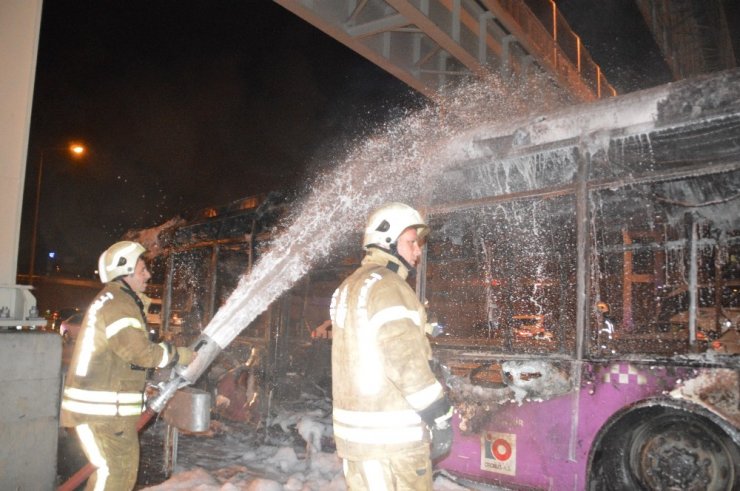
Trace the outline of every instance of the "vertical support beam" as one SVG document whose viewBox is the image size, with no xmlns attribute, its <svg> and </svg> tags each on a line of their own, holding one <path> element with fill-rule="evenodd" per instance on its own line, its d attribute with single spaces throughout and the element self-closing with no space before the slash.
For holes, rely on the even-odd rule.
<svg viewBox="0 0 740 491">
<path fill-rule="evenodd" d="M 166 271 L 167 275 L 164 281 L 164 285 L 162 293 L 161 322 L 162 335 L 166 340 L 171 341 L 173 334 L 170 329 L 171 307 L 171 303 L 174 274 L 174 258 L 172 253 L 167 255 L 166 263 Z"/>
<path fill-rule="evenodd" d="M 587 182 L 591 156 L 590 152 L 576 151 L 576 157 L 578 164 L 575 187 L 576 237 L 577 254 L 576 277 L 576 348 L 575 359 L 571 368 L 571 374 L 574 389 L 571 395 L 571 416 L 568 446 L 568 461 L 577 462 L 579 417 L 580 413 L 580 397 L 582 378 L 583 362 L 586 340 L 589 335 L 587 323 L 587 310 L 589 290 L 589 274 L 590 270 L 589 255 L 589 230 L 588 203 L 589 194 Z"/>
<path fill-rule="evenodd" d="M 417 33 L 413 35 L 412 48 L 412 63 L 410 69 L 410 71 L 416 79 L 421 79 L 421 44 L 423 37 L 423 33 Z"/>
<path fill-rule="evenodd" d="M 428 249 L 425 245 L 421 250 L 421 256 L 419 262 L 418 271 L 422 271 L 424 274 L 417 274 L 416 283 L 416 291 L 417 297 L 422 304 L 426 303 L 426 283 L 427 261 L 427 253 Z"/>
<path fill-rule="evenodd" d="M 248 267 L 247 271 L 251 272 L 253 265 L 254 256 L 255 250 L 255 245 L 254 238 L 256 233 L 257 227 L 257 220 L 255 217 L 252 221 L 248 238 L 248 248 L 247 252 L 248 258 Z"/>
<path fill-rule="evenodd" d="M 723 268 L 726 261 L 728 249 L 725 238 L 725 234 L 721 234 L 714 248 L 714 280 L 714 288 L 715 296 L 714 300 L 715 306 L 714 319 L 715 317 L 714 328 L 715 332 L 719 334 L 722 332 L 720 319 L 722 318 L 722 302 L 724 282 L 722 276 Z"/>
<path fill-rule="evenodd" d="M 385 59 L 390 59 L 391 47 L 391 32 L 386 31 L 382 35 L 382 54 Z"/>
<path fill-rule="evenodd" d="M 533 56 L 529 55 L 527 55 L 523 57 L 521 64 L 522 73 L 524 76 L 529 75 L 531 70 L 534 65 L 535 60 Z"/>
<path fill-rule="evenodd" d="M 578 435 L 580 408 L 580 396 L 582 380 L 582 375 L 584 364 L 582 360 L 578 359 L 571 364 L 571 378 L 574 389 L 571 395 L 571 409 L 570 428 L 568 444 L 568 462 L 577 462 L 578 459 L 577 454 L 579 440 Z M 574 489 L 578 489 L 577 474 L 576 475 L 576 481 L 574 484 Z"/>
<path fill-rule="evenodd" d="M 688 311 L 689 317 L 689 344 L 692 349 L 696 347 L 697 335 L 697 326 L 696 322 L 698 309 L 698 236 L 697 219 L 691 215 L 690 259 L 689 282 L 689 307 Z"/>
<path fill-rule="evenodd" d="M 460 0 L 453 0 L 451 20 L 451 28 L 452 38 L 455 42 L 459 44 L 460 40 Z"/>
<path fill-rule="evenodd" d="M 504 78 L 509 78 L 512 72 L 511 53 L 511 47 L 512 43 L 516 42 L 516 38 L 511 35 L 506 35 L 502 40 L 502 47 L 503 51 L 501 57 L 502 64 L 501 65 L 501 73 Z"/>
<path fill-rule="evenodd" d="M 585 339 L 587 333 L 586 318 L 586 310 L 588 293 L 587 288 L 587 274 L 589 266 L 588 259 L 588 193 L 587 180 L 589 164 L 591 156 L 588 152 L 577 151 L 578 169 L 575 195 L 577 260 L 576 277 L 576 360 L 583 360 Z"/>
<path fill-rule="evenodd" d="M 622 230 L 623 243 L 625 248 L 623 255 L 623 274 L 622 303 L 623 309 L 622 313 L 623 317 L 622 326 L 628 330 L 633 330 L 632 289 L 634 275 L 633 266 L 633 254 L 631 246 L 633 242 L 631 235 L 625 227 Z"/>
<path fill-rule="evenodd" d="M 177 457 L 179 437 L 179 432 L 177 428 L 168 424 L 165 431 L 164 444 L 164 454 L 163 471 L 166 478 L 168 478 L 174 474 L 174 471 L 177 464 Z"/>
<path fill-rule="evenodd" d="M 438 87 L 441 89 L 446 85 L 447 81 L 446 73 L 447 69 L 447 54 L 444 50 L 439 50 L 436 55 L 437 60 L 438 82 Z"/>
<path fill-rule="evenodd" d="M 489 11 L 487 11 L 479 15 L 478 19 L 479 23 L 478 42 L 478 60 L 481 65 L 487 65 L 487 50 L 486 39 L 488 34 L 487 25 L 488 21 L 494 18 L 493 14 Z"/>
<path fill-rule="evenodd" d="M 207 301 L 204 311 L 204 317 L 202 321 L 205 326 L 213 317 L 218 307 L 216 304 L 216 291 L 218 271 L 218 258 L 220 254 L 220 245 L 216 244 L 212 249 L 208 267 L 208 277 L 206 297 Z"/>
<path fill-rule="evenodd" d="M 558 67 L 558 51 L 557 44 L 558 46 L 557 25 L 557 7 L 554 0 L 550 0 L 552 9 L 552 34 L 554 43 L 553 46 L 553 63 L 556 71 Z"/>
<path fill-rule="evenodd" d="M 428 17 L 430 9 L 429 8 L 429 0 L 421 0 L 419 4 L 419 10 L 424 16 Z M 436 88 L 435 88 L 438 93 L 441 92 L 440 90 L 444 85 L 446 79 L 442 73 L 442 70 L 439 70 L 440 73 L 436 76 L 437 81 Z M 441 62 L 438 58 L 437 63 L 438 69 L 441 64 Z M 422 65 L 419 65 L 420 70 Z"/>
</svg>

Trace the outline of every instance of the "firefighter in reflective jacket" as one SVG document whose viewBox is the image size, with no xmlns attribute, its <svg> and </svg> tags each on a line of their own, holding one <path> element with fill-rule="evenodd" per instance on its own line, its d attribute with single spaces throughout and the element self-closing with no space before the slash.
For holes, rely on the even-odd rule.
<svg viewBox="0 0 740 491">
<path fill-rule="evenodd" d="M 112 245 L 100 257 L 98 266 L 101 280 L 105 285 L 87 311 L 79 333 L 62 395 L 61 424 L 66 427 L 74 427 L 86 456 L 97 469 L 87 482 L 85 490 L 132 490 L 136 482 L 139 459 L 139 444 L 136 423 L 144 409 L 144 393 L 147 368 L 171 367 L 178 363 L 186 365 L 195 357 L 190 348 L 174 347 L 168 343 L 153 343 L 148 336 L 145 323 L 144 289 L 151 276 L 141 255 L 145 250 L 139 243 L 123 241 Z"/>
<path fill-rule="evenodd" d="M 340 285 L 332 297 L 331 312 L 333 327 L 332 366 L 333 392 L 333 426 L 338 455 L 343 459 L 345 477 L 350 490 L 401 489 L 432 490 L 432 460 L 448 452 L 452 442 L 451 416 L 452 409 L 443 389 L 430 368 L 431 348 L 425 333 L 427 325 L 425 309 L 406 280 L 421 255 L 420 244 L 429 231 L 417 210 L 401 203 L 389 203 L 374 211 L 368 219 L 363 242 L 366 254 L 360 267 Z"/>
</svg>

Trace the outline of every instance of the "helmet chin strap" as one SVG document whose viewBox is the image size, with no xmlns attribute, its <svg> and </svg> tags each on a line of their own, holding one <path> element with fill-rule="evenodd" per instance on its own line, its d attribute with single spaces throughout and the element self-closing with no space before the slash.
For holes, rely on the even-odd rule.
<svg viewBox="0 0 740 491">
<path fill-rule="evenodd" d="M 141 299 L 131 287 L 127 281 L 126 282 L 125 276 L 120 276 L 112 281 L 118 281 L 124 285 L 123 291 L 131 297 L 135 302 L 139 308 L 142 314 L 142 316 L 145 320 L 146 316 L 145 307 L 143 302 Z"/>
<path fill-rule="evenodd" d="M 398 252 L 396 243 L 394 243 L 389 245 L 389 249 L 386 249 L 376 244 L 370 244 L 366 246 L 367 249 L 374 248 L 384 251 L 390 252 L 393 256 L 397 258 L 401 263 L 409 272 L 409 276 L 410 276 L 416 273 L 416 268 L 409 264 Z M 394 272 L 398 272 L 398 265 L 394 263 L 389 263 L 386 267 Z"/>
<path fill-rule="evenodd" d="M 410 276 L 416 274 L 416 268 L 410 264 L 398 252 L 396 243 L 392 243 L 390 246 L 390 250 L 391 254 L 399 260 L 408 270 Z"/>
</svg>

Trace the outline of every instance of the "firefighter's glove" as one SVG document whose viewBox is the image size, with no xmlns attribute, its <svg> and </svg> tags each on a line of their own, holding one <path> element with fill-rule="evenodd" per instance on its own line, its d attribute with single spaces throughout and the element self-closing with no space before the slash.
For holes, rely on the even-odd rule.
<svg viewBox="0 0 740 491">
<path fill-rule="evenodd" d="M 433 461 L 441 458 L 447 455 L 451 448 L 453 440 L 453 430 L 451 424 L 451 420 L 453 409 L 447 397 L 439 399 L 423 410 L 418 412 L 429 428 L 431 437 L 430 456 Z"/>
<path fill-rule="evenodd" d="M 431 428 L 431 435 L 430 458 L 432 461 L 436 461 L 446 456 L 450 452 L 453 441 L 453 430 L 448 420 L 445 427 L 437 426 Z"/>
<path fill-rule="evenodd" d="M 432 337 L 437 337 L 444 333 L 444 326 L 436 322 L 430 322 L 425 325 L 425 332 Z"/>
<path fill-rule="evenodd" d="M 176 347 L 177 357 L 177 364 L 181 365 L 186 366 L 192 362 L 195 357 L 195 352 L 189 348 L 185 347 Z"/>
</svg>

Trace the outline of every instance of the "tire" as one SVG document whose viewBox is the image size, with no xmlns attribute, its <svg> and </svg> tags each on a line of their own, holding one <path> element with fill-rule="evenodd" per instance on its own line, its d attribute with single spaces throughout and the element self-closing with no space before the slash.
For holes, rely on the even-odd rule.
<svg viewBox="0 0 740 491">
<path fill-rule="evenodd" d="M 624 421 L 615 425 L 604 438 L 602 448 L 594 455 L 600 462 L 593 468 L 591 489 L 632 490 L 730 491 L 734 489 L 735 481 L 740 479 L 740 448 L 715 424 L 701 416 L 685 411 L 667 408 L 654 408 L 627 416 Z"/>
</svg>

